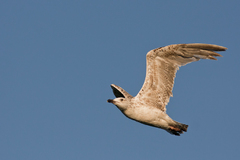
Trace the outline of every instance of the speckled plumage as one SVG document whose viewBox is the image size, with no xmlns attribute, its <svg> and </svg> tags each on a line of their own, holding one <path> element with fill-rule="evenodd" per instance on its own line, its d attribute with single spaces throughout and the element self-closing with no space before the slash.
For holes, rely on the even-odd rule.
<svg viewBox="0 0 240 160">
<path fill-rule="evenodd" d="M 144 124 L 164 129 L 170 133 L 175 135 L 179 135 L 185 131 L 186 133 L 188 125 L 183 124 L 175 121 L 170 118 L 166 113 L 166 105 L 168 104 L 169 100 L 172 95 L 172 91 L 174 83 L 174 79 L 177 71 L 180 67 L 192 62 L 197 61 L 201 59 L 209 59 L 216 60 L 215 56 L 216 57 L 221 57 L 221 55 L 213 51 L 225 51 L 227 48 L 221 46 L 208 44 L 195 43 L 191 44 L 181 44 L 171 45 L 151 50 L 146 54 L 147 63 L 146 76 L 145 81 L 141 89 L 138 94 L 134 97 L 132 96 L 119 86 L 113 84 L 111 85 L 113 92 L 116 97 L 114 100 L 110 99 L 107 101 L 115 105 L 121 110 L 123 114 L 129 118 Z"/>
</svg>

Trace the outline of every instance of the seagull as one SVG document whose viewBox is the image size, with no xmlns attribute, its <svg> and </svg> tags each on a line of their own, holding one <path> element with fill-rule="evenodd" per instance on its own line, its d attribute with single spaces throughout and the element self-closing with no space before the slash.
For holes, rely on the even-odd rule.
<svg viewBox="0 0 240 160">
<path fill-rule="evenodd" d="M 174 83 L 174 79 L 177 71 L 180 67 L 192 62 L 202 59 L 218 60 L 214 57 L 223 57 L 214 51 L 224 51 L 228 48 L 212 44 L 194 43 L 189 44 L 176 44 L 158 48 L 152 50 L 147 53 L 146 58 L 147 62 L 146 67 L 146 75 L 144 83 L 138 94 L 134 97 L 117 85 L 111 84 L 111 87 L 116 98 L 114 99 L 108 99 L 107 102 L 114 104 L 125 116 L 140 123 L 151 126 L 163 129 L 173 135 L 179 136 L 186 131 L 187 133 L 188 125 L 175 121 L 167 115 L 166 110 L 166 106 L 168 103 L 171 96 L 172 98 L 172 91 Z"/>
</svg>

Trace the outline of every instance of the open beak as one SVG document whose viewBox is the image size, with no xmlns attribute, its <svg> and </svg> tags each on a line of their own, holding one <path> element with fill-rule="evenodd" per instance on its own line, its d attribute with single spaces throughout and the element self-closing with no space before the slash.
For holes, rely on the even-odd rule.
<svg viewBox="0 0 240 160">
<path fill-rule="evenodd" d="M 113 103 L 113 99 L 108 99 L 107 102 L 109 103 Z"/>
</svg>

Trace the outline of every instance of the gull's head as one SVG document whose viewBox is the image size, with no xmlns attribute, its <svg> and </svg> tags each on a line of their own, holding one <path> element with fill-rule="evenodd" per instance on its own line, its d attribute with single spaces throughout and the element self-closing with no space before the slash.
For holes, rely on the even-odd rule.
<svg viewBox="0 0 240 160">
<path fill-rule="evenodd" d="M 128 99 L 121 97 L 117 97 L 119 98 L 112 99 L 108 99 L 107 102 L 110 103 L 111 103 L 117 106 L 121 111 L 126 110 L 129 105 L 129 101 L 126 100 Z"/>
</svg>

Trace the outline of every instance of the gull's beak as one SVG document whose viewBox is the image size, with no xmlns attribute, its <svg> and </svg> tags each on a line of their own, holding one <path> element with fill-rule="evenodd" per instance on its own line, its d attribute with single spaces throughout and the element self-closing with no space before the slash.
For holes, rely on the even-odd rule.
<svg viewBox="0 0 240 160">
<path fill-rule="evenodd" d="M 113 103 L 113 99 L 108 99 L 107 102 L 109 103 Z"/>
</svg>

